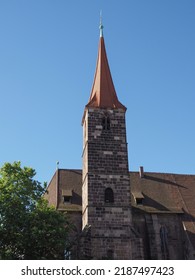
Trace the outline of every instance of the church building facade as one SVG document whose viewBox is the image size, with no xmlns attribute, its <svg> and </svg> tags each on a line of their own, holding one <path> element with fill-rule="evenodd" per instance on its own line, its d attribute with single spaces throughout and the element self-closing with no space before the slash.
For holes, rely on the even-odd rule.
<svg viewBox="0 0 195 280">
<path fill-rule="evenodd" d="M 83 166 L 82 170 L 57 169 L 47 189 L 46 199 L 60 211 L 66 211 L 75 227 L 70 238 L 70 248 L 67 258 L 78 259 L 195 259 L 195 175 L 183 175 L 145 172 L 142 166 L 138 172 L 129 171 L 126 131 L 126 122 L 125 118 L 126 108 L 119 100 L 113 83 L 106 52 L 102 25 L 101 23 L 97 63 L 94 80 L 90 97 L 84 111 L 82 120 L 83 130 Z"/>
</svg>

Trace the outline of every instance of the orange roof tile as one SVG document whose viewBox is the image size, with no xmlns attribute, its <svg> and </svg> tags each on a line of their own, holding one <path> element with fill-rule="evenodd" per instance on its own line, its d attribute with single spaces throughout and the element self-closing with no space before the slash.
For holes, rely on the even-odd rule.
<svg viewBox="0 0 195 280">
<path fill-rule="evenodd" d="M 94 80 L 90 97 L 89 101 L 86 107 L 90 107 L 105 108 L 116 109 L 120 108 L 126 111 L 126 107 L 119 102 L 114 86 L 110 70 L 106 53 L 105 45 L 103 36 L 100 36 L 99 47 L 98 52 L 98 56 L 95 74 Z"/>
</svg>

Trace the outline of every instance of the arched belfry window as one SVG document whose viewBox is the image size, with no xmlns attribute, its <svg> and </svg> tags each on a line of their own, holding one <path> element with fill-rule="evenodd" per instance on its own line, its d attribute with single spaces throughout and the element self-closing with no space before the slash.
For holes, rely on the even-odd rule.
<svg viewBox="0 0 195 280">
<path fill-rule="evenodd" d="M 102 126 L 103 130 L 110 130 L 110 118 L 108 116 L 104 116 L 102 119 Z"/>
<path fill-rule="evenodd" d="M 106 188 L 105 191 L 105 203 L 113 203 L 114 201 L 114 193 L 112 189 L 110 188 Z"/>
</svg>

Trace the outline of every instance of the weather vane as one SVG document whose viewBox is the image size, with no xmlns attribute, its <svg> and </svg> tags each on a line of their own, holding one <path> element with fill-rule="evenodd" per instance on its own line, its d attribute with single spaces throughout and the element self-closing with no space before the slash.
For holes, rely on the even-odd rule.
<svg viewBox="0 0 195 280">
<path fill-rule="evenodd" d="M 103 30 L 102 17 L 102 10 L 100 10 L 100 27 L 99 25 L 100 33 L 100 37 L 103 37 Z"/>
</svg>

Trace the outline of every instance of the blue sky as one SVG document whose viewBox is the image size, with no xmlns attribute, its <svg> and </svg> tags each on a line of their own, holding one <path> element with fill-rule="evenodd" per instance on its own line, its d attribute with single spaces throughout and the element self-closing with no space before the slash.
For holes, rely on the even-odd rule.
<svg viewBox="0 0 195 280">
<path fill-rule="evenodd" d="M 20 160 L 24 165 L 33 167 L 37 172 L 37 179 L 41 182 L 45 181 L 49 182 L 56 168 L 56 161 L 60 161 L 60 168 L 82 168 L 82 132 L 81 121 L 85 105 L 90 95 L 96 63 L 99 38 L 99 15 L 101 9 L 103 15 L 104 35 L 109 63 L 116 90 L 120 101 L 128 108 L 126 117 L 129 158 L 129 169 L 136 172 L 142 164 L 146 171 L 195 174 L 195 131 L 194 127 L 195 111 L 195 0 L 123 0 L 119 1 L 111 0 L 102 1 L 92 0 L 56 0 L 0 0 L 0 164 Z"/>
</svg>

